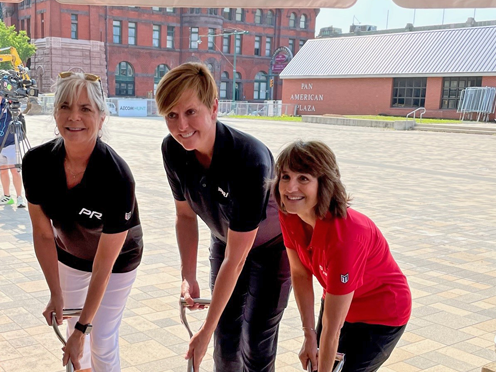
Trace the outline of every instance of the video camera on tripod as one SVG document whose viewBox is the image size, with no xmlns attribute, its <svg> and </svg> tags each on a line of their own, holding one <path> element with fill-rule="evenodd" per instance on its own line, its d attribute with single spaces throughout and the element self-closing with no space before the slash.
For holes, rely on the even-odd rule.
<svg viewBox="0 0 496 372">
<path fill-rule="evenodd" d="M 21 166 L 22 158 L 27 151 L 31 147 L 26 135 L 26 123 L 21 111 L 21 99 L 29 97 L 34 97 L 38 96 L 38 90 L 35 85 L 35 80 L 26 79 L 27 75 L 25 69 L 21 67 L 19 71 L 9 70 L 0 70 L 0 95 L 3 96 L 0 115 L 0 152 L 6 147 L 13 145 L 15 146 L 15 164 L 7 164 L 20 170 Z"/>
</svg>

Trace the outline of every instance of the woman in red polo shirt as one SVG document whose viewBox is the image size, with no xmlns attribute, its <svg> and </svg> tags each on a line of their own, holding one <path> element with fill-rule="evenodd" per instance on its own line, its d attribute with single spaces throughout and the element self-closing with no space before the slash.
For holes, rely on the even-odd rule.
<svg viewBox="0 0 496 372">
<path fill-rule="evenodd" d="M 279 156 L 276 164 L 277 176 L 274 187 L 274 193 L 280 209 L 280 219 L 284 240 L 290 261 L 292 281 L 301 318 L 305 337 L 300 354 L 300 359 L 305 369 L 310 360 L 314 370 L 321 372 L 332 371 L 337 351 L 347 354 L 343 371 L 368 372 L 376 371 L 388 358 L 404 331 L 411 312 L 411 295 L 407 281 L 391 254 L 386 240 L 374 223 L 367 217 L 349 207 L 349 198 L 340 179 L 340 173 L 334 154 L 326 144 L 316 141 L 304 142 L 298 141 L 286 147 Z M 314 299 L 312 275 L 316 277 L 324 290 L 318 324 L 315 328 Z"/>
</svg>

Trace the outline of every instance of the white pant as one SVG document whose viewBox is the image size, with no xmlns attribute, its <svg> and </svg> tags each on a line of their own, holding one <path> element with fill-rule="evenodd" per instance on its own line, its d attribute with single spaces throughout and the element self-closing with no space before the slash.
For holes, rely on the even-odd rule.
<svg viewBox="0 0 496 372">
<path fill-rule="evenodd" d="M 83 355 L 80 361 L 81 369 L 91 368 L 93 372 L 120 372 L 119 343 L 119 328 L 126 302 L 137 274 L 137 269 L 126 273 L 112 273 L 109 280 L 104 296 L 92 323 L 93 327 L 90 335 L 86 336 Z M 69 267 L 59 262 L 58 266 L 61 286 L 64 300 L 64 309 L 82 308 L 85 301 L 92 273 L 77 270 Z M 71 335 L 78 317 L 68 319 L 67 338 Z"/>
<path fill-rule="evenodd" d="M 0 153 L 0 165 L 12 165 L 16 164 L 16 152 L 15 145 L 10 145 L 3 148 Z M 1 141 L 0 144 L 1 146 Z"/>
</svg>

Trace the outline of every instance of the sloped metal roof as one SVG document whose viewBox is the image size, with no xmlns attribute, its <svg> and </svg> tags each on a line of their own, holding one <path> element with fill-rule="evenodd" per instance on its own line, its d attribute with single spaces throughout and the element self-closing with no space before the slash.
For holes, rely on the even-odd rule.
<svg viewBox="0 0 496 372">
<path fill-rule="evenodd" d="M 464 28 L 359 36 L 354 36 L 308 40 L 279 76 L 284 79 L 301 78 L 334 78 L 410 76 L 496 75 L 496 26 L 468 27 Z"/>
</svg>

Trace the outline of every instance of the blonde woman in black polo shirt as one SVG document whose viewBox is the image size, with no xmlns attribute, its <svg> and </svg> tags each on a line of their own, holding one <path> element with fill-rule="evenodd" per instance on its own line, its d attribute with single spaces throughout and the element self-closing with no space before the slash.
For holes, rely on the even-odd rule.
<svg viewBox="0 0 496 372">
<path fill-rule="evenodd" d="M 63 365 L 72 362 L 76 369 L 101 372 L 120 372 L 118 332 L 124 308 L 142 256 L 142 233 L 134 191 L 135 185 L 130 169 L 122 158 L 109 146 L 99 139 L 107 111 L 100 78 L 94 75 L 68 72 L 59 74 L 56 84 L 54 117 L 60 137 L 30 150 L 23 159 L 23 177 L 32 225 L 35 251 L 50 290 L 50 299 L 43 314 L 50 325 L 52 321 L 51 313 L 56 312 L 57 323 L 62 324 L 62 308 L 82 308 L 81 317 L 69 319 L 67 346 L 64 350 Z"/>
<path fill-rule="evenodd" d="M 218 100 L 215 81 L 204 64 L 186 63 L 171 70 L 163 77 L 157 89 L 156 98 L 158 110 L 164 117 L 170 133 L 163 141 L 162 150 L 165 168 L 175 201 L 176 213 L 176 233 L 181 257 L 182 279 L 181 294 L 192 308 L 198 307 L 193 300 L 201 295 L 196 276 L 198 241 L 197 215 L 205 222 L 211 231 L 210 253 L 212 301 L 203 327 L 191 339 L 186 357 L 193 358 L 194 367 L 197 372 L 214 331 L 214 362 L 216 372 L 274 372 L 279 323 L 286 307 L 290 289 L 289 264 L 282 239 L 275 201 L 271 197 L 265 182 L 273 177 L 273 158 L 268 148 L 254 137 L 229 127 L 217 121 Z"/>
</svg>

